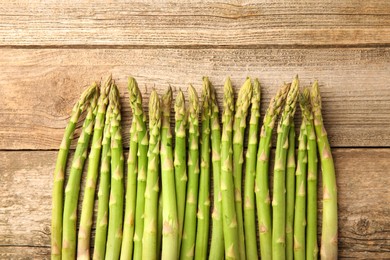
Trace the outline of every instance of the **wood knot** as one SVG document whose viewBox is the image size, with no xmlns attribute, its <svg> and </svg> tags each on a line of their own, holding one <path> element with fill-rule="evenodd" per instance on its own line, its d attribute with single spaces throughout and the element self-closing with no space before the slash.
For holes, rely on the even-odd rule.
<svg viewBox="0 0 390 260">
<path fill-rule="evenodd" d="M 356 229 L 357 233 L 361 235 L 365 235 L 369 233 L 370 222 L 369 220 L 365 218 L 361 218 L 356 224 Z"/>
</svg>

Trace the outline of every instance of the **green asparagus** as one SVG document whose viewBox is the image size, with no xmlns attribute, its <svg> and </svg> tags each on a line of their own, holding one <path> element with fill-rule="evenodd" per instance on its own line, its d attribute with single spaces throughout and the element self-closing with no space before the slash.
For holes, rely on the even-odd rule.
<svg viewBox="0 0 390 260">
<path fill-rule="evenodd" d="M 108 103 L 108 96 L 111 84 L 111 75 L 109 77 L 101 90 L 98 102 L 97 115 L 95 119 L 93 136 L 89 158 L 88 169 L 86 179 L 86 184 L 84 192 L 84 197 L 82 207 L 78 237 L 77 258 L 80 259 L 90 259 L 90 242 L 93 212 L 95 197 L 95 192 L 98 173 L 102 144 L 102 138 L 105 121 L 106 108 Z"/>
<path fill-rule="evenodd" d="M 242 170 L 244 161 L 243 154 L 243 148 L 246 125 L 246 119 L 248 111 L 250 104 L 252 93 L 252 87 L 251 83 L 250 78 L 247 78 L 240 90 L 238 96 L 236 103 L 233 130 L 233 176 L 234 180 L 235 200 L 235 205 L 238 228 L 239 247 L 240 259 L 246 259 L 245 252 L 245 241 L 243 221 L 242 194 L 241 190 L 242 188 Z"/>
<path fill-rule="evenodd" d="M 121 131 L 121 118 L 120 107 L 119 92 L 117 87 L 113 81 L 110 92 L 110 104 L 112 113 L 111 116 L 111 182 L 109 209 L 108 234 L 106 248 L 106 259 L 119 259 L 122 239 L 123 217 L 124 193 L 123 172 L 124 174 L 124 161 Z"/>
<path fill-rule="evenodd" d="M 317 81 L 315 81 L 311 91 L 311 101 L 314 118 L 314 126 L 317 139 L 317 144 L 320 157 L 322 171 L 323 193 L 323 207 L 321 245 L 321 259 L 337 259 L 338 247 L 337 241 L 338 239 L 337 198 L 337 191 L 336 178 L 334 164 L 326 131 L 323 122 L 321 108 L 322 110 L 322 104 Z M 316 178 L 315 173 L 316 169 L 308 168 L 308 186 L 314 186 L 311 181 Z M 307 165 L 311 166 L 310 158 L 311 148 L 311 133 L 308 133 L 309 144 L 308 151 L 309 160 Z"/>
<path fill-rule="evenodd" d="M 162 115 L 161 138 L 160 158 L 161 162 L 161 173 L 163 196 L 163 219 L 162 242 L 162 259 L 178 259 L 178 221 L 176 200 L 175 181 L 173 160 L 172 139 L 172 135 L 170 127 L 170 114 L 172 98 L 172 91 L 170 86 L 167 92 L 162 98 Z"/>
<path fill-rule="evenodd" d="M 239 243 L 237 221 L 235 206 L 234 186 L 233 179 L 233 125 L 234 103 L 234 94 L 230 79 L 229 77 L 224 84 L 224 109 L 222 118 L 223 127 L 221 141 L 221 186 L 223 217 L 225 252 L 226 259 L 240 259 L 239 248 Z"/>
<path fill-rule="evenodd" d="M 54 175 L 54 180 L 52 198 L 52 218 L 51 241 L 51 259 L 61 259 L 62 245 L 62 228 L 64 191 L 63 189 L 65 174 L 65 170 L 69 153 L 69 149 L 78 120 L 81 113 L 89 103 L 90 97 L 94 95 L 97 89 L 97 85 L 93 84 L 84 91 L 77 103 L 73 106 L 71 117 L 66 129 L 58 152 Z"/>
<path fill-rule="evenodd" d="M 289 131 L 288 142 L 289 144 L 287 153 L 286 188 L 286 227 L 286 260 L 293 260 L 294 256 L 294 251 L 293 247 L 294 243 L 293 238 L 293 231 L 295 200 L 295 170 L 296 166 L 295 159 L 295 125 L 292 119 L 291 126 Z"/>
<path fill-rule="evenodd" d="M 198 196 L 199 174 L 199 151 L 198 149 L 199 145 L 198 141 L 199 136 L 198 115 L 199 111 L 198 96 L 195 90 L 191 85 L 188 90 L 189 96 L 188 128 L 188 164 L 187 162 L 188 170 L 188 181 L 186 199 L 186 204 L 183 231 L 180 254 L 180 259 L 193 259 L 195 246 L 196 232 L 196 216 Z"/>
<path fill-rule="evenodd" d="M 175 176 L 176 194 L 177 204 L 179 231 L 178 251 L 180 251 L 181 240 L 184 221 L 185 205 L 186 194 L 187 178 L 186 148 L 186 118 L 185 101 L 183 93 L 180 89 L 176 97 L 175 106 L 175 145 L 174 156 Z"/>
<path fill-rule="evenodd" d="M 251 115 L 249 123 L 248 146 L 246 155 L 245 172 L 244 201 L 244 218 L 246 255 L 247 259 L 258 259 L 258 252 L 256 240 L 256 230 L 254 227 L 256 226 L 255 207 L 255 195 L 254 190 L 255 186 L 256 166 L 256 156 L 258 145 L 258 136 L 260 112 L 260 102 L 261 94 L 259 80 L 255 78 L 252 90 L 251 109 Z"/>
<path fill-rule="evenodd" d="M 258 217 L 260 242 L 261 258 L 264 259 L 272 259 L 272 241 L 271 210 L 270 203 L 269 180 L 269 160 L 270 154 L 272 133 L 274 128 L 275 122 L 285 101 L 290 86 L 286 84 L 281 88 L 279 89 L 274 98 L 272 98 L 263 121 L 263 125 L 261 129 L 260 140 L 257 156 L 255 187 L 256 201 Z"/>
<path fill-rule="evenodd" d="M 142 241 L 144 226 L 144 215 L 145 197 L 144 197 L 146 186 L 146 176 L 148 160 L 147 156 L 148 150 L 148 135 L 146 125 L 146 116 L 143 111 L 142 106 L 142 97 L 136 81 L 134 78 L 130 77 L 128 81 L 128 89 L 130 97 L 130 103 L 133 114 L 134 115 L 133 120 L 136 120 L 136 124 L 138 141 L 138 155 L 137 188 L 135 220 L 134 246 L 133 259 L 141 259 L 142 253 Z"/>
<path fill-rule="evenodd" d="M 285 107 L 278 125 L 278 132 L 275 158 L 273 188 L 273 196 L 272 205 L 273 209 L 272 220 L 273 225 L 272 232 L 272 258 L 277 260 L 280 259 L 285 259 L 285 219 L 286 221 L 285 181 L 287 152 L 289 144 L 288 137 L 291 124 L 296 108 L 296 103 L 298 91 L 298 78 L 295 77 L 291 85 L 291 87 L 287 96 Z"/>
<path fill-rule="evenodd" d="M 302 122 L 300 129 L 298 151 L 297 165 L 296 172 L 296 180 L 295 203 L 294 226 L 294 259 L 302 260 L 306 259 L 306 251 L 305 247 L 306 243 L 305 231 L 306 225 L 306 191 L 307 159 L 307 142 L 306 125 L 304 116 Z M 301 111 L 303 111 L 306 109 L 304 104 L 305 100 L 301 93 L 300 98 Z"/>
<path fill-rule="evenodd" d="M 138 140 L 137 121 L 135 118 L 134 113 L 130 130 L 130 145 L 128 158 L 127 185 L 126 198 L 123 233 L 123 237 L 121 249 L 121 260 L 132 259 L 133 255 L 135 220 L 136 202 L 137 181 L 138 163 L 137 152 L 138 154 Z"/>
<path fill-rule="evenodd" d="M 100 179 L 98 195 L 98 204 L 96 226 L 94 247 L 93 260 L 103 260 L 105 256 L 108 222 L 109 197 L 111 176 L 110 177 L 111 153 L 111 135 L 110 131 L 111 125 L 111 113 L 112 115 L 111 107 L 107 105 L 107 110 L 105 118 L 105 123 L 102 144 L 101 160 L 100 169 Z"/>
<path fill-rule="evenodd" d="M 211 130 L 212 163 L 212 164 L 214 200 L 212 216 L 212 229 L 211 236 L 212 234 L 210 249 L 209 259 L 213 259 L 220 260 L 224 259 L 224 238 L 223 233 L 222 210 L 222 202 L 220 186 L 221 166 L 221 130 L 219 120 L 219 110 L 216 98 L 216 91 L 211 84 L 211 116 L 210 120 Z"/>
<path fill-rule="evenodd" d="M 143 239 L 142 259 L 152 260 L 157 259 L 157 231 L 159 190 L 159 168 L 160 140 L 161 119 L 160 102 L 157 92 L 154 89 L 150 96 L 149 105 L 149 128 L 150 136 L 149 143 L 148 160 L 147 179 L 145 197 L 145 211 Z"/>
<path fill-rule="evenodd" d="M 91 104 L 84 122 L 81 135 L 80 135 L 73 160 L 69 177 L 65 191 L 64 211 L 63 218 L 63 226 L 62 259 L 66 260 L 69 259 L 74 259 L 76 256 L 76 243 L 77 235 L 76 231 L 78 202 L 82 173 L 87 155 L 91 134 L 92 136 L 94 121 L 97 111 L 97 106 L 98 90 L 91 100 Z"/>
<path fill-rule="evenodd" d="M 200 146 L 201 160 L 199 193 L 197 219 L 197 227 L 195 249 L 195 259 L 206 259 L 207 255 L 209 239 L 210 207 L 210 199 L 209 195 L 210 181 L 210 117 L 211 113 L 210 104 L 210 83 L 207 77 L 203 77 L 203 103 L 201 119 L 202 121 Z"/>
</svg>

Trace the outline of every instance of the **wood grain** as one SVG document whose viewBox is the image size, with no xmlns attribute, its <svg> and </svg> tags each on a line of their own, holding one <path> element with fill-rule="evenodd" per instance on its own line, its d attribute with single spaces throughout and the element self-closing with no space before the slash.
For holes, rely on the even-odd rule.
<svg viewBox="0 0 390 260">
<path fill-rule="evenodd" d="M 215 1 L 199 1 L 194 4 L 189 1 L 180 2 L 172 1 L 157 2 L 152 0 L 138 2 L 112 1 L 103 0 L 95 1 L 93 5 L 86 1 L 5 1 L 0 8 L 0 46 L 96 46 L 139 47 L 174 46 L 201 47 L 236 46 L 247 47 L 287 45 L 316 46 L 326 45 L 357 46 L 361 45 L 390 44 L 390 4 L 387 0 L 373 1 L 334 1 L 328 0 L 319 2 L 313 0 L 292 2 L 294 1 L 230 1 L 226 3 Z"/>
<path fill-rule="evenodd" d="M 390 148 L 380 149 L 334 149 L 333 153 L 336 165 L 339 202 L 339 252 L 341 258 L 368 259 L 375 259 L 386 258 L 390 251 L 390 208 L 385 205 L 390 205 L 389 178 L 383 178 L 390 166 Z M 0 191 L 0 252 L 0 258 L 27 259 L 35 258 L 48 259 L 50 248 L 50 223 L 52 175 L 54 168 L 56 152 L 52 151 L 1 151 L 0 156 Z M 319 208 L 321 211 L 321 205 L 319 201 Z"/>
<path fill-rule="evenodd" d="M 260 49 L 220 50 L 198 49 L 194 50 L 162 49 L 115 50 L 105 49 L 49 49 L 39 50 L 11 49 L 3 50 L 0 59 L 0 96 L 2 97 L 0 113 L 0 149 L 57 149 L 59 145 L 73 105 L 86 85 L 111 72 L 119 85 L 122 96 L 125 145 L 128 146 L 128 131 L 131 117 L 126 86 L 128 75 L 135 75 L 144 94 L 144 103 L 146 107 L 150 91 L 155 87 L 161 95 L 169 83 L 176 89 L 182 88 L 186 94 L 188 84 L 192 82 L 200 94 L 202 75 L 209 75 L 212 83 L 216 86 L 220 105 L 222 104 L 222 84 L 227 76 L 231 76 L 236 91 L 240 87 L 246 76 L 259 77 L 262 85 L 262 116 L 269 101 L 283 81 L 289 81 L 295 74 L 299 74 L 302 86 L 309 85 L 315 78 L 319 79 L 323 100 L 324 116 L 332 147 L 341 147 L 390 146 L 390 62 L 390 48 L 353 48 L 349 49 L 323 48 L 320 49 Z M 297 126 L 300 116 L 298 111 Z"/>
</svg>

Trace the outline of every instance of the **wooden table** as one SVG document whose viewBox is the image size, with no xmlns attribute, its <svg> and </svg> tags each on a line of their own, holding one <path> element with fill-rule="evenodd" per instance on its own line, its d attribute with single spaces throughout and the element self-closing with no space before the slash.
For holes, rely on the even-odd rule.
<svg viewBox="0 0 390 260">
<path fill-rule="evenodd" d="M 319 79 L 323 100 L 324 117 L 335 159 L 339 197 L 339 258 L 368 259 L 390 258 L 390 5 L 386 0 L 357 1 L 353 0 L 297 1 L 256 1 L 252 0 L 223 3 L 211 0 L 197 3 L 169 1 L 155 3 L 149 0 L 132 3 L 108 1 L 34 1 L 2 1 L 0 14 L 0 259 L 48 259 L 50 254 L 50 229 L 52 177 L 57 151 L 72 107 L 85 86 L 111 73 L 122 91 L 124 144 L 128 147 L 130 113 L 126 83 L 128 75 L 136 76 L 143 91 L 145 104 L 153 87 L 161 94 L 170 83 L 175 90 L 183 89 L 185 93 L 190 82 L 200 91 L 202 75 L 208 75 L 218 90 L 219 102 L 222 97 L 222 85 L 225 78 L 230 75 L 236 90 L 247 76 L 259 77 L 262 87 L 262 116 L 271 97 L 283 81 L 290 81 L 295 74 L 299 74 L 302 86 L 308 85 L 315 79 Z M 300 123 L 299 111 L 295 125 Z"/>
</svg>

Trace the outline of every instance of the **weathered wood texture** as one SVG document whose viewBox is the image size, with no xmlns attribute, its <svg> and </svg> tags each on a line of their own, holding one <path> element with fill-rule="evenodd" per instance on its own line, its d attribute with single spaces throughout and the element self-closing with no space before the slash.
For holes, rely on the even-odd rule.
<svg viewBox="0 0 390 260">
<path fill-rule="evenodd" d="M 217 1 L 199 1 L 195 4 L 190 1 L 179 3 L 175 1 L 143 1 L 134 3 L 121 1 L 96 1 L 92 4 L 88 1 L 5 1 L 0 8 L 0 45 L 7 46 L 42 46 L 97 45 L 120 46 L 241 46 L 280 45 L 357 45 L 390 44 L 390 2 L 385 0 L 353 1 L 346 0 L 338 1 L 327 0 L 323 1 L 231 1 L 224 3 Z"/>
<path fill-rule="evenodd" d="M 386 205 L 390 205 L 390 178 L 383 178 L 390 166 L 390 149 L 386 148 L 379 149 L 333 149 L 337 173 L 337 180 L 339 196 L 339 249 L 340 257 L 359 259 L 376 259 L 388 257 L 390 251 L 390 208 Z M 34 257 L 44 259 L 49 258 L 50 252 L 50 225 L 52 173 L 57 152 L 51 151 L 8 151 L 0 153 L 0 173 L 0 217 L 0 259 L 6 259 L 10 258 L 19 259 Z M 321 202 L 319 206 L 321 211 Z"/>
<path fill-rule="evenodd" d="M 339 147 L 390 146 L 390 48 L 352 48 L 348 49 L 330 48 L 318 49 L 241 49 L 237 50 L 225 49 L 212 50 L 206 49 L 147 49 L 129 50 L 91 49 L 40 49 L 3 49 L 0 61 L 0 96 L 2 97 L 0 113 L 0 149 L 58 149 L 71 109 L 86 85 L 112 72 L 121 90 L 123 108 L 125 145 L 128 145 L 128 132 L 131 116 L 128 102 L 127 83 L 127 75 L 135 75 L 144 94 L 144 105 L 147 106 L 147 100 L 153 87 L 161 94 L 170 83 L 175 89 L 182 88 L 186 93 L 189 83 L 193 83 L 200 95 L 202 75 L 209 75 L 212 83 L 216 86 L 220 105 L 222 105 L 222 86 L 226 77 L 231 76 L 236 90 L 240 87 L 246 76 L 259 77 L 262 87 L 262 116 L 270 99 L 283 82 L 291 80 L 296 73 L 300 75 L 302 85 L 307 85 L 315 79 L 319 79 L 323 100 L 325 122 L 332 146 Z"/>
</svg>

